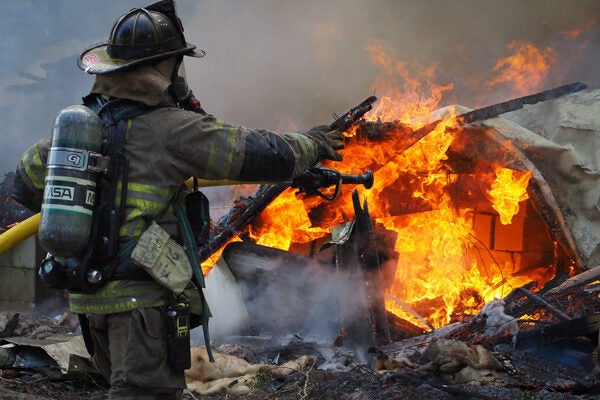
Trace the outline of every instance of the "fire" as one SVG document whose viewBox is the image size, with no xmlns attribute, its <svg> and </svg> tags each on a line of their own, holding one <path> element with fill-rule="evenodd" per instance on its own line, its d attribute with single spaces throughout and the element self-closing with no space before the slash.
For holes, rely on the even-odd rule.
<svg viewBox="0 0 600 400">
<path fill-rule="evenodd" d="M 379 41 L 372 41 L 367 47 L 367 51 L 370 55 L 372 63 L 381 69 L 381 76 L 371 85 L 374 91 L 382 87 L 386 88 L 386 93 L 378 96 L 379 100 L 374 109 L 366 116 L 369 120 L 396 121 L 408 122 L 416 118 L 428 115 L 431 111 L 437 107 L 444 93 L 453 89 L 453 84 L 439 85 L 432 83 L 435 67 L 420 68 L 419 66 L 413 68 L 405 62 L 400 60 L 395 56 L 394 51 Z M 413 77 L 414 69 L 420 70 L 418 78 Z"/>
<path fill-rule="evenodd" d="M 501 223 L 507 225 L 511 223 L 512 218 L 519 210 L 519 203 L 529 198 L 526 191 L 529 180 L 532 175 L 531 171 L 526 171 L 520 172 L 499 166 L 496 170 L 496 179 L 488 193 L 492 200 L 493 208 L 499 213 Z"/>
<path fill-rule="evenodd" d="M 311 223 L 307 210 L 300 199 L 296 197 L 295 193 L 291 188 L 285 191 L 268 206 L 267 210 L 260 215 L 260 224 L 254 224 L 250 229 L 249 234 L 252 239 L 255 239 L 257 244 L 288 250 L 292 243 L 307 243 L 318 237 L 325 235 L 329 231 L 322 227 L 312 227 Z"/>
<path fill-rule="evenodd" d="M 542 49 L 535 47 L 532 43 L 521 41 L 513 41 L 506 47 L 515 54 L 513 54 L 497 61 L 493 69 L 499 75 L 488 83 L 489 86 L 508 83 L 522 95 L 536 91 L 545 80 L 551 66 L 556 62 L 557 56 L 556 51 L 549 47 Z"/>
<path fill-rule="evenodd" d="M 578 38 L 581 34 L 588 30 L 593 26 L 598 23 L 598 18 L 594 17 L 590 19 L 590 20 L 585 27 L 576 28 L 566 31 L 562 32 L 562 34 L 566 37 L 570 39 L 574 39 Z"/>
<path fill-rule="evenodd" d="M 368 116 L 371 120 L 395 122 L 399 132 L 388 132 L 386 136 L 372 141 L 356 137 L 355 132 L 346 132 L 347 142 L 343 162 L 330 165 L 344 173 L 355 173 L 369 169 L 375 174 L 374 186 L 369 190 L 357 186 L 360 196 L 366 200 L 376 227 L 394 233 L 396 237 L 393 250 L 399 254 L 397 264 L 390 266 L 394 273 L 392 282 L 383 282 L 386 289 L 385 301 L 387 310 L 417 325 L 425 327 L 442 327 L 462 313 L 475 314 L 487 302 L 507 294 L 508 290 L 539 278 L 534 270 L 526 274 L 515 274 L 515 260 L 497 257 L 477 235 L 475 226 L 481 223 L 474 207 L 455 205 L 449 187 L 460 185 L 458 174 L 448 167 L 448 151 L 454 142 L 467 136 L 451 112 L 427 135 L 406 150 L 402 129 L 417 129 L 428 122 L 416 122 L 416 118 L 425 116 L 437 107 L 444 92 L 452 89 L 452 85 L 432 85 L 424 87 L 427 78 L 409 79 L 406 64 L 398 61 L 379 43 L 374 43 L 368 48 L 374 63 L 382 68 L 382 82 L 393 75 L 401 77 L 403 83 L 379 97 L 379 104 Z M 333 227 L 351 219 L 354 212 L 350 196 L 344 195 L 332 203 L 316 197 L 304 198 L 296 196 L 294 190 L 288 189 L 267 207 L 250 227 L 248 235 L 259 244 L 286 250 L 306 249 L 307 244 L 325 240 Z M 482 198 L 497 215 L 487 216 L 490 220 L 499 217 L 501 224 L 509 225 L 524 201 L 528 199 L 527 188 L 532 175 L 530 171 L 517 171 L 498 165 L 492 174 L 490 169 L 474 172 L 481 187 Z M 538 85 L 555 55 L 550 49 L 541 51 L 526 43 L 513 43 L 515 55 L 499 61 L 494 70 L 502 72 L 496 82 L 515 82 L 517 92 Z M 343 188 L 346 194 L 353 188 Z M 511 76 L 509 70 L 517 74 Z"/>
<path fill-rule="evenodd" d="M 458 311 L 475 313 L 486 302 L 505 294 L 505 288 L 526 283 L 527 277 L 514 278 L 509 276 L 513 265 L 507 264 L 480 265 L 467 254 L 478 243 L 474 239 L 474 214 L 472 208 L 456 209 L 446 188 L 458 179 L 444 164 L 448 149 L 460 133 L 454 124 L 454 115 L 449 115 L 432 132 L 404 152 L 399 153 L 394 150 L 401 136 L 392 134 L 383 142 L 374 143 L 351 140 L 344 151 L 344 162 L 334 166 L 349 172 L 371 169 L 375 176 L 374 186 L 369 190 L 359 189 L 361 196 L 367 199 L 371 215 L 376 223 L 397 234 L 394 250 L 400 255 L 393 282 L 388 282 L 386 308 L 401 317 L 422 326 L 422 322 L 401 304 L 406 303 L 433 326 L 439 327 L 449 323 Z M 250 234 L 259 244 L 288 250 L 293 247 L 326 237 L 331 228 L 352 216 L 353 211 L 349 196 L 343 196 L 333 204 L 325 204 L 316 198 L 300 199 L 290 188 L 265 209 L 251 229 Z M 497 167 L 495 180 L 490 180 L 488 192 L 494 208 L 502 217 L 502 223 L 509 223 L 522 201 L 527 199 L 526 189 L 531 173 Z M 319 226 L 312 225 L 311 216 L 321 206 L 327 211 L 320 214 L 326 218 L 319 220 Z M 417 211 L 400 215 L 395 211 L 404 206 L 410 209 L 413 202 Z M 408 198 L 393 198 L 391 188 L 400 188 Z"/>
</svg>

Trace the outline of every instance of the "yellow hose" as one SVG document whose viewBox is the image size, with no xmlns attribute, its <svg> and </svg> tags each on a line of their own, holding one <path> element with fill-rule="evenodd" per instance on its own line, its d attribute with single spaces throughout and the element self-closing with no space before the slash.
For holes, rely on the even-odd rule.
<svg viewBox="0 0 600 400">
<path fill-rule="evenodd" d="M 36 233 L 38 229 L 40 218 L 40 213 L 38 213 L 17 224 L 0 235 L 0 255 L 11 249 L 16 245 L 30 236 Z"/>
</svg>

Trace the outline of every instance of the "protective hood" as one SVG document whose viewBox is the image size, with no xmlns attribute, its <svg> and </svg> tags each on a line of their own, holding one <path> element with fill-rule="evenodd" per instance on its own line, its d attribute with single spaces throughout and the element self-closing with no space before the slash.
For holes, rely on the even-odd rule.
<svg viewBox="0 0 600 400">
<path fill-rule="evenodd" d="M 96 75 L 96 79 L 90 93 L 100 94 L 105 96 L 138 101 L 150 106 L 155 106 L 159 104 L 171 104 L 175 105 L 173 100 L 169 93 L 169 87 L 171 84 L 171 75 L 177 61 L 174 56 L 161 62 L 154 66 L 145 65 L 141 65 L 137 67 L 104 75 Z"/>
</svg>

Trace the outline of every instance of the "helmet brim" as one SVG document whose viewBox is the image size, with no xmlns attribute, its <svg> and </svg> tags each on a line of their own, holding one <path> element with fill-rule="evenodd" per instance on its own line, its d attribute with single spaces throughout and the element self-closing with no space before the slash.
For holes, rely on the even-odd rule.
<svg viewBox="0 0 600 400">
<path fill-rule="evenodd" d="M 140 59 L 128 60 L 111 58 L 107 52 L 107 43 L 103 42 L 91 46 L 81 54 L 77 62 L 79 68 L 85 72 L 91 74 L 105 74 L 127 69 L 140 64 L 158 60 L 181 54 L 187 56 L 200 58 L 205 56 L 205 51 L 197 49 L 195 45 L 186 42 L 186 47 L 178 50 L 162 53 Z"/>
</svg>

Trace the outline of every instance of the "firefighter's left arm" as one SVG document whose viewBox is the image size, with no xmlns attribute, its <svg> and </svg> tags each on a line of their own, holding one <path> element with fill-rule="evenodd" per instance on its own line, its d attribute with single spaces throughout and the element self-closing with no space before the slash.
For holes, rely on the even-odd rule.
<svg viewBox="0 0 600 400">
<path fill-rule="evenodd" d="M 41 208 L 46 170 L 47 157 L 50 145 L 50 138 L 49 137 L 39 141 L 25 151 L 18 165 L 16 172 L 12 190 L 12 197 L 19 203 L 34 212 L 39 212 Z"/>
</svg>

